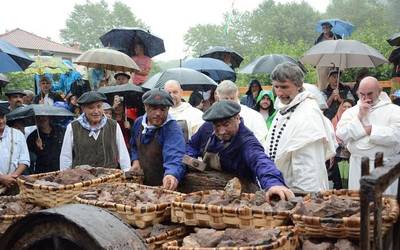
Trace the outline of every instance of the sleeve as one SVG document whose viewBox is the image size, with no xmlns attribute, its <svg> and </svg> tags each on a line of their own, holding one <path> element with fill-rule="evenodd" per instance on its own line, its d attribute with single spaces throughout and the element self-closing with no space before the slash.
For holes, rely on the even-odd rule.
<svg viewBox="0 0 400 250">
<path fill-rule="evenodd" d="M 346 145 L 350 142 L 358 140 L 363 137 L 367 135 L 361 122 L 358 118 L 357 113 L 353 112 L 349 112 L 355 110 L 349 109 L 344 112 L 342 116 L 337 125 L 336 131 L 336 135 L 339 139 L 343 141 L 345 145 Z M 358 109 L 358 106 L 354 106 L 357 107 Z"/>
<path fill-rule="evenodd" d="M 60 170 L 64 170 L 69 169 L 72 167 L 72 153 L 73 139 L 73 135 L 72 126 L 70 122 L 67 127 L 64 137 L 60 155 Z"/>
<path fill-rule="evenodd" d="M 186 168 L 184 166 L 182 162 L 183 157 L 185 153 L 185 142 L 183 134 L 181 129 L 178 124 L 174 120 L 164 125 L 161 136 L 163 141 L 159 140 L 162 145 L 163 165 L 164 169 L 164 175 L 172 175 L 177 178 L 179 182 L 183 179 L 186 172 Z"/>
<path fill-rule="evenodd" d="M 137 160 L 139 159 L 138 157 L 136 141 L 137 131 L 138 130 L 141 123 L 142 118 L 138 118 L 135 122 L 134 125 L 131 130 L 130 149 L 130 153 L 131 161 Z"/>
<path fill-rule="evenodd" d="M 206 135 L 208 128 L 210 125 L 210 124 L 206 122 L 204 123 L 203 123 L 195 134 L 191 137 L 186 146 L 186 154 L 191 157 L 196 158 L 200 157 L 202 154 L 201 150 L 202 144 L 202 138 L 205 134 Z"/>
<path fill-rule="evenodd" d="M 118 150 L 119 162 L 120 165 L 122 170 L 124 171 L 128 171 L 130 168 L 131 163 L 130 158 L 124 139 L 121 129 L 118 123 L 116 123 L 116 141 Z"/>
<path fill-rule="evenodd" d="M 22 164 L 27 166 L 28 168 L 30 165 L 30 157 L 29 152 L 25 138 L 25 137 L 21 132 L 17 134 L 20 147 L 18 160 L 18 164 Z"/>
<path fill-rule="evenodd" d="M 372 124 L 372 127 L 370 137 L 370 141 L 376 145 L 399 147 L 400 141 L 400 111 L 399 109 L 397 110 L 393 110 L 390 114 L 390 118 L 389 123 L 390 125 L 385 126 Z"/>
<path fill-rule="evenodd" d="M 276 167 L 273 161 L 269 159 L 261 145 L 256 141 L 250 141 L 243 145 L 244 149 L 242 152 L 244 158 L 247 166 L 249 166 L 254 176 L 256 176 L 262 188 L 266 190 L 273 186 L 285 186 L 284 180 L 282 174 Z"/>
<path fill-rule="evenodd" d="M 254 113 L 254 117 L 252 121 L 252 128 L 251 130 L 253 131 L 255 136 L 264 148 L 266 148 L 266 138 L 268 133 L 268 129 L 266 123 L 263 118 L 262 115 L 256 112 Z"/>
</svg>

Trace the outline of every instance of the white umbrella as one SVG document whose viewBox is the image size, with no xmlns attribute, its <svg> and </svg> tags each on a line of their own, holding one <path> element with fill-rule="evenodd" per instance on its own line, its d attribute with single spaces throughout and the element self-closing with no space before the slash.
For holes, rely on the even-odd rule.
<svg viewBox="0 0 400 250">
<path fill-rule="evenodd" d="M 121 52 L 112 49 L 104 48 L 99 48 L 97 49 L 92 49 L 85 52 L 76 59 L 75 63 L 79 65 L 83 65 L 87 67 L 94 68 L 101 68 L 106 70 L 117 71 L 126 71 L 131 72 L 140 71 L 139 66 L 135 63 L 133 59 Z"/>
<path fill-rule="evenodd" d="M 355 40 L 328 40 L 317 44 L 308 50 L 302 58 L 300 59 L 302 63 L 307 63 L 319 67 L 338 67 L 342 69 L 360 67 L 375 67 L 388 62 L 382 54 L 375 49 L 365 44 Z"/>
</svg>

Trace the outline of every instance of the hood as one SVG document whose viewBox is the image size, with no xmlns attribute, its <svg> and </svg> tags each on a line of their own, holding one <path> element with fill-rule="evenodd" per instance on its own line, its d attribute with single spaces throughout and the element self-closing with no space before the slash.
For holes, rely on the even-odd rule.
<svg viewBox="0 0 400 250">
<path fill-rule="evenodd" d="M 259 104 L 259 103 L 263 98 L 266 94 L 270 98 L 272 106 L 274 104 L 275 98 L 272 91 L 270 90 L 261 90 L 256 100 L 256 103 Z"/>
<path fill-rule="evenodd" d="M 250 81 L 248 85 L 248 90 L 246 91 L 246 95 L 250 95 L 252 94 L 251 89 L 252 84 L 257 84 L 260 88 L 261 90 L 262 88 L 261 84 L 258 80 L 254 79 Z"/>
</svg>

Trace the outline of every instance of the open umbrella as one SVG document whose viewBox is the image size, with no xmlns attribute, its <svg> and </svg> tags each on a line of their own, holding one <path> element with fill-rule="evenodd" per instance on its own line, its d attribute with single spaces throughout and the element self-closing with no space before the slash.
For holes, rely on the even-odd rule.
<svg viewBox="0 0 400 250">
<path fill-rule="evenodd" d="M 81 65 L 92 68 L 101 68 L 106 70 L 117 71 L 124 71 L 133 72 L 141 70 L 136 63 L 130 57 L 123 53 L 116 50 L 105 48 L 99 48 L 97 49 L 92 49 L 85 52 L 78 57 L 75 61 L 76 64 Z"/>
<path fill-rule="evenodd" d="M 7 77 L 3 74 L 0 73 L 0 88 L 3 87 L 9 83 L 9 81 Z"/>
<path fill-rule="evenodd" d="M 234 68 L 238 68 L 243 60 L 243 57 L 237 52 L 232 49 L 225 47 L 219 46 L 215 46 L 202 53 L 201 53 L 200 57 L 208 57 L 218 59 L 224 61 L 224 59 L 226 55 L 230 56 L 233 69 Z"/>
<path fill-rule="evenodd" d="M 141 28 L 133 27 L 134 28 L 124 27 L 120 28 L 115 28 L 107 32 L 107 33 L 100 37 L 102 44 L 107 47 L 113 47 L 118 48 L 126 54 L 132 57 L 133 53 L 133 47 L 135 39 L 140 40 L 143 44 L 145 48 L 144 54 L 150 57 L 153 57 L 164 52 L 165 52 L 164 41 L 160 38 L 151 34 L 147 31 Z"/>
<path fill-rule="evenodd" d="M 63 61 L 61 58 L 50 56 L 38 56 L 34 57 L 34 61 L 35 60 L 24 72 L 24 73 L 41 75 L 46 74 L 62 74 L 68 72 L 70 69 Z"/>
<path fill-rule="evenodd" d="M 316 26 L 316 31 L 320 33 L 322 32 L 322 24 L 325 23 L 330 23 L 332 26 L 332 32 L 337 34 L 343 37 L 343 38 L 346 37 L 350 36 L 354 29 L 354 25 L 349 22 L 341 20 L 342 19 L 325 19 L 319 21 Z"/>
<path fill-rule="evenodd" d="M 400 33 L 397 33 L 393 35 L 388 39 L 387 38 L 387 42 L 392 46 L 400 46 Z"/>
<path fill-rule="evenodd" d="M 106 95 L 107 96 L 110 103 L 112 103 L 113 97 L 116 95 L 123 96 L 124 98 L 124 103 L 129 107 L 138 107 L 141 102 L 141 97 L 144 92 L 144 90 L 140 87 L 131 83 L 120 85 L 102 87 L 97 90 L 97 91 L 102 93 Z"/>
<path fill-rule="evenodd" d="M 306 70 L 304 66 L 298 61 L 290 56 L 278 54 L 269 54 L 271 55 L 266 55 L 259 57 L 239 71 L 240 73 L 251 74 L 262 73 L 266 73 L 271 74 L 277 65 L 286 62 L 288 62 L 299 65 L 299 67 L 304 71 L 302 72 L 306 72 Z"/>
<path fill-rule="evenodd" d="M 375 49 L 365 44 L 355 40 L 328 40 L 319 43 L 309 49 L 301 59 L 301 62 L 310 64 L 314 66 L 323 67 L 338 67 L 342 69 L 360 67 L 375 67 L 388 62 L 382 54 Z"/>
<path fill-rule="evenodd" d="M 166 81 L 171 80 L 175 80 L 179 81 L 183 90 L 208 90 L 217 86 L 217 83 L 212 79 L 204 74 L 192 69 L 184 68 L 172 68 L 156 74 L 146 81 L 142 86 L 142 87 L 146 89 L 163 88 Z"/>
<path fill-rule="evenodd" d="M 187 68 L 193 69 L 205 74 L 215 81 L 219 82 L 223 80 L 230 80 L 235 81 L 236 79 L 236 74 L 228 65 L 221 61 L 213 58 L 193 58 L 187 60 L 183 62 L 182 67 Z"/>
<path fill-rule="evenodd" d="M 16 47 L 5 41 L 1 40 L 0 41 L 0 73 L 12 72 L 25 70 L 33 61 L 26 53 Z"/>
</svg>

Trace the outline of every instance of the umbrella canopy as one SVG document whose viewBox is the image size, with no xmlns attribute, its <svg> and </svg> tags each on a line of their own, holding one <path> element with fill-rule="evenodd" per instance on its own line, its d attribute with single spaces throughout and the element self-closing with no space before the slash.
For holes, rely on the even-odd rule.
<svg viewBox="0 0 400 250">
<path fill-rule="evenodd" d="M 59 58 L 51 56 L 38 56 L 34 57 L 34 61 L 35 60 L 24 72 L 24 73 L 33 74 L 43 75 L 44 74 L 62 74 L 68 72 L 70 69 L 63 61 L 61 58 Z"/>
<path fill-rule="evenodd" d="M 150 57 L 153 57 L 164 52 L 165 52 L 164 41 L 160 38 L 151 34 L 147 31 L 141 28 L 133 27 L 135 28 L 124 27 L 116 28 L 111 30 L 99 38 L 103 45 L 107 47 L 113 47 L 118 48 L 126 54 L 132 57 L 133 53 L 133 47 L 135 39 L 139 39 L 143 43 L 144 47 L 144 54 Z"/>
<path fill-rule="evenodd" d="M 358 41 L 352 40 L 328 40 L 319 43 L 308 50 L 301 59 L 302 62 L 321 67 L 338 67 L 342 69 L 360 67 L 375 67 L 388 62 L 385 57 L 372 47 Z"/>
<path fill-rule="evenodd" d="M 25 70 L 33 61 L 26 53 L 16 47 L 5 41 L 1 40 L 0 41 L 0 73 L 12 72 Z"/>
<path fill-rule="evenodd" d="M 171 80 L 176 80 L 180 82 L 182 89 L 187 90 L 195 90 L 197 89 L 202 90 L 206 90 L 217 87 L 217 83 L 212 79 L 204 74 L 192 69 L 184 68 L 172 68 L 165 71 L 156 74 L 146 81 L 142 86 L 142 87 L 146 89 L 163 88 L 166 81 Z"/>
<path fill-rule="evenodd" d="M 333 32 L 343 37 L 347 37 L 351 35 L 354 29 L 354 25 L 349 22 L 341 20 L 342 19 L 325 19 L 319 21 L 316 26 L 316 31 L 320 33 L 322 32 L 322 24 L 325 23 L 330 23 L 332 26 L 332 32 Z"/>
<path fill-rule="evenodd" d="M 115 95 L 123 96 L 124 98 L 124 103 L 129 107 L 137 107 L 141 105 L 141 97 L 144 92 L 143 88 L 140 87 L 131 83 L 127 83 L 129 84 L 111 86 L 103 87 L 99 88 L 97 91 L 102 93 L 106 95 L 111 104 Z"/>
<path fill-rule="evenodd" d="M 397 33 L 393 35 L 388 39 L 387 38 L 387 42 L 392 46 L 400 46 L 400 33 Z"/>
<path fill-rule="evenodd" d="M 259 57 L 239 71 L 241 73 L 247 74 L 266 73 L 271 74 L 277 65 L 286 62 L 288 62 L 299 65 L 299 67 L 304 71 L 302 72 L 306 72 L 306 70 L 304 66 L 298 61 L 290 56 L 278 54 L 269 54 L 271 55 L 266 55 Z"/>
<path fill-rule="evenodd" d="M 35 125 L 35 116 L 48 116 L 60 118 L 71 117 L 75 115 L 64 108 L 58 107 L 42 104 L 32 104 L 30 105 L 21 107 L 14 110 L 7 115 L 7 122 L 12 122 L 18 120 L 23 120 L 25 126 L 30 126 Z"/>
<path fill-rule="evenodd" d="M 201 54 L 200 57 L 208 57 L 213 58 L 224 61 L 224 56 L 227 54 L 231 56 L 231 61 L 233 69 L 234 68 L 238 68 L 243 60 L 243 57 L 237 52 L 232 49 L 225 47 L 220 46 L 216 46 L 209 49 Z"/>
<path fill-rule="evenodd" d="M 78 57 L 75 62 L 76 64 L 81 65 L 88 67 L 95 68 L 101 68 L 106 70 L 117 71 L 126 71 L 133 72 L 141 70 L 136 63 L 130 57 L 123 53 L 116 50 L 105 48 L 99 48 L 97 49 L 92 49 L 85 52 Z"/>
<path fill-rule="evenodd" d="M 9 83 L 9 81 L 7 77 L 3 74 L 0 73 L 0 88 L 3 87 Z"/>
<path fill-rule="evenodd" d="M 193 58 L 187 60 L 183 62 L 182 67 L 196 70 L 207 75 L 215 81 L 230 80 L 235 81 L 236 79 L 236 73 L 228 65 L 221 61 L 213 58 Z"/>
</svg>

